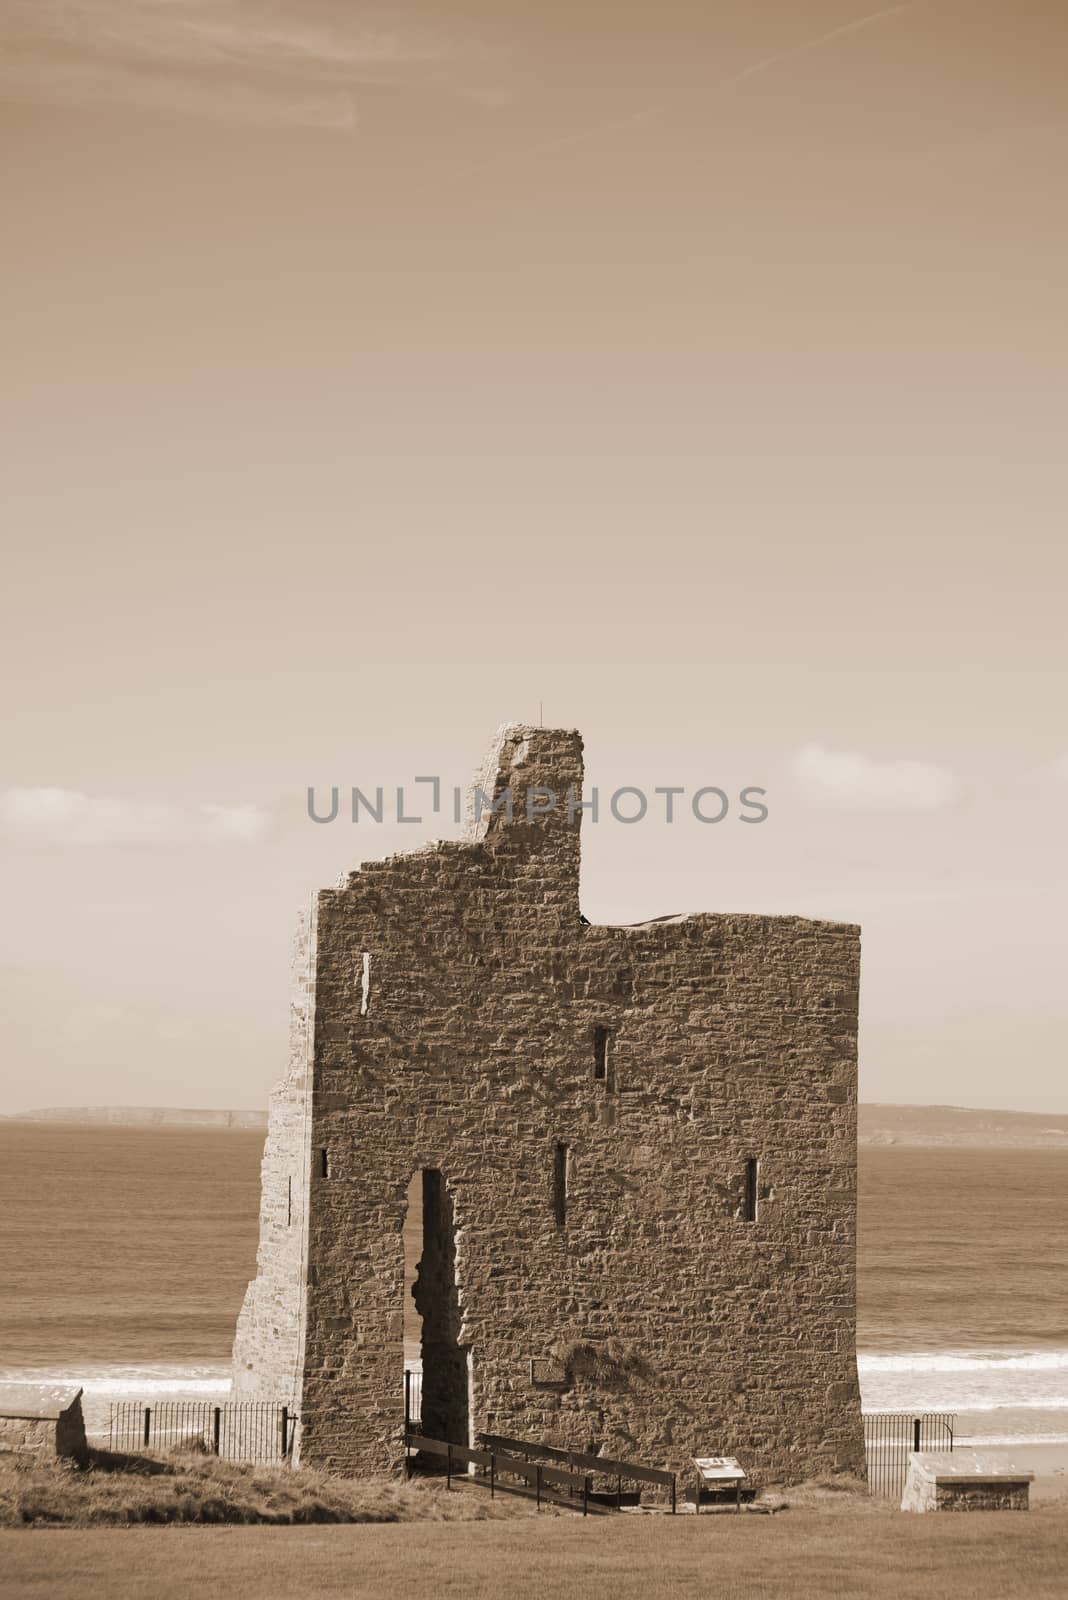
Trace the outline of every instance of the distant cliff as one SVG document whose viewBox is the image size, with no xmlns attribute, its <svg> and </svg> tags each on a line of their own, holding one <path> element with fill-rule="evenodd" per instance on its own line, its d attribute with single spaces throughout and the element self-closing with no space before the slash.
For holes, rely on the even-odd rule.
<svg viewBox="0 0 1068 1600">
<path fill-rule="evenodd" d="M 859 1140 L 862 1145 L 888 1145 L 973 1148 L 1068 1149 L 1068 1115 L 940 1106 L 862 1104 L 859 1108 Z"/>
<path fill-rule="evenodd" d="M 68 1107 L 30 1110 L 4 1119 L 9 1121 L 58 1123 L 97 1126 L 220 1128 L 265 1130 L 267 1125 L 267 1110 L 235 1110 L 147 1107 Z"/>
</svg>

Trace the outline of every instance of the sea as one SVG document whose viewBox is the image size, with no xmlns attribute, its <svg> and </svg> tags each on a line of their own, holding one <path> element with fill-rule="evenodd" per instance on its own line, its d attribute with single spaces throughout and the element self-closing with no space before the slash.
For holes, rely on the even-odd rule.
<svg viewBox="0 0 1068 1600">
<path fill-rule="evenodd" d="M 32 1409 L 80 1385 L 92 1433 L 104 1437 L 114 1401 L 228 1396 L 230 1347 L 243 1294 L 255 1268 L 262 1133 L 243 1130 L 80 1126 L 0 1122 L 0 1411 Z M 1068 1443 L 1068 1150 L 877 1147 L 861 1148 L 858 1260 L 858 1365 L 865 1410 L 954 1412 L 957 1437 L 991 1444 Z"/>
</svg>

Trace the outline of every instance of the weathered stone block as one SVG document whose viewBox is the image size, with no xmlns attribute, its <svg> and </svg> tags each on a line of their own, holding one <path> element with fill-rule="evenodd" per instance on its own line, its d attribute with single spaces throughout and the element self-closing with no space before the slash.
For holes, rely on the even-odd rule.
<svg viewBox="0 0 1068 1600">
<path fill-rule="evenodd" d="M 23 1413 L 0 1413 L 0 1450 L 14 1453 L 39 1452 L 81 1460 L 87 1454 L 87 1442 L 81 1402 L 82 1389 L 62 1403 Z"/>
<path fill-rule="evenodd" d="M 1015 1465 L 1009 1456 L 999 1452 L 962 1449 L 944 1452 L 910 1452 L 901 1509 L 920 1513 L 934 1511 L 1029 1510 L 1029 1490 L 1034 1474 Z"/>
</svg>

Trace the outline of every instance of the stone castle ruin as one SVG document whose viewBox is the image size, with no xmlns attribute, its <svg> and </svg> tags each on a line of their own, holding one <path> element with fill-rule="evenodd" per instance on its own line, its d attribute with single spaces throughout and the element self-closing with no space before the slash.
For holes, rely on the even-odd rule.
<svg viewBox="0 0 1068 1600">
<path fill-rule="evenodd" d="M 403 1461 L 405 1274 L 403 1232 L 412 1177 L 421 1175 L 423 1246 L 414 1296 L 422 1321 L 423 1433 L 467 1444 L 481 1430 L 688 1471 L 693 1455 L 736 1454 L 757 1480 L 865 1470 L 855 1350 L 856 1099 L 859 929 L 793 917 L 703 914 L 622 926 L 591 926 L 579 910 L 580 819 L 564 807 L 529 818 L 521 806 L 484 813 L 467 838 L 369 864 L 318 896 L 298 936 L 290 1071 L 274 1092 L 264 1158 L 258 1271 L 240 1315 L 234 1354 L 236 1392 L 287 1401 L 300 1415 L 299 1458 L 351 1476 L 391 1472 Z M 582 793 L 582 739 L 573 732 L 511 725 L 500 731 L 481 785 L 487 791 Z"/>
</svg>

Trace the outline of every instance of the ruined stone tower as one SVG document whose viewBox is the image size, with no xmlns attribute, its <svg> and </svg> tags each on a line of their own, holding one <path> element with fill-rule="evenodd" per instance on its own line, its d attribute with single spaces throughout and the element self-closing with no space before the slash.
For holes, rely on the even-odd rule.
<svg viewBox="0 0 1068 1600">
<path fill-rule="evenodd" d="M 736 1453 L 758 1479 L 864 1469 L 855 1351 L 856 1049 L 860 930 L 853 926 L 788 917 L 697 914 L 624 927 L 588 925 L 579 906 L 579 827 L 562 806 L 529 822 L 520 801 L 513 816 L 485 813 L 469 837 L 367 865 L 318 897 L 298 939 L 291 1068 L 273 1095 L 264 1163 L 258 1275 L 246 1294 L 235 1345 L 236 1390 L 287 1401 L 299 1411 L 301 1460 L 357 1476 L 394 1470 L 403 1458 L 403 1228 L 410 1179 L 422 1171 L 424 1242 L 415 1301 L 423 1317 L 424 1429 L 461 1441 L 481 1430 L 687 1469 L 693 1454 Z M 500 731 L 482 782 L 486 791 L 581 793 L 582 742 L 575 732 L 511 726 Z"/>
</svg>

